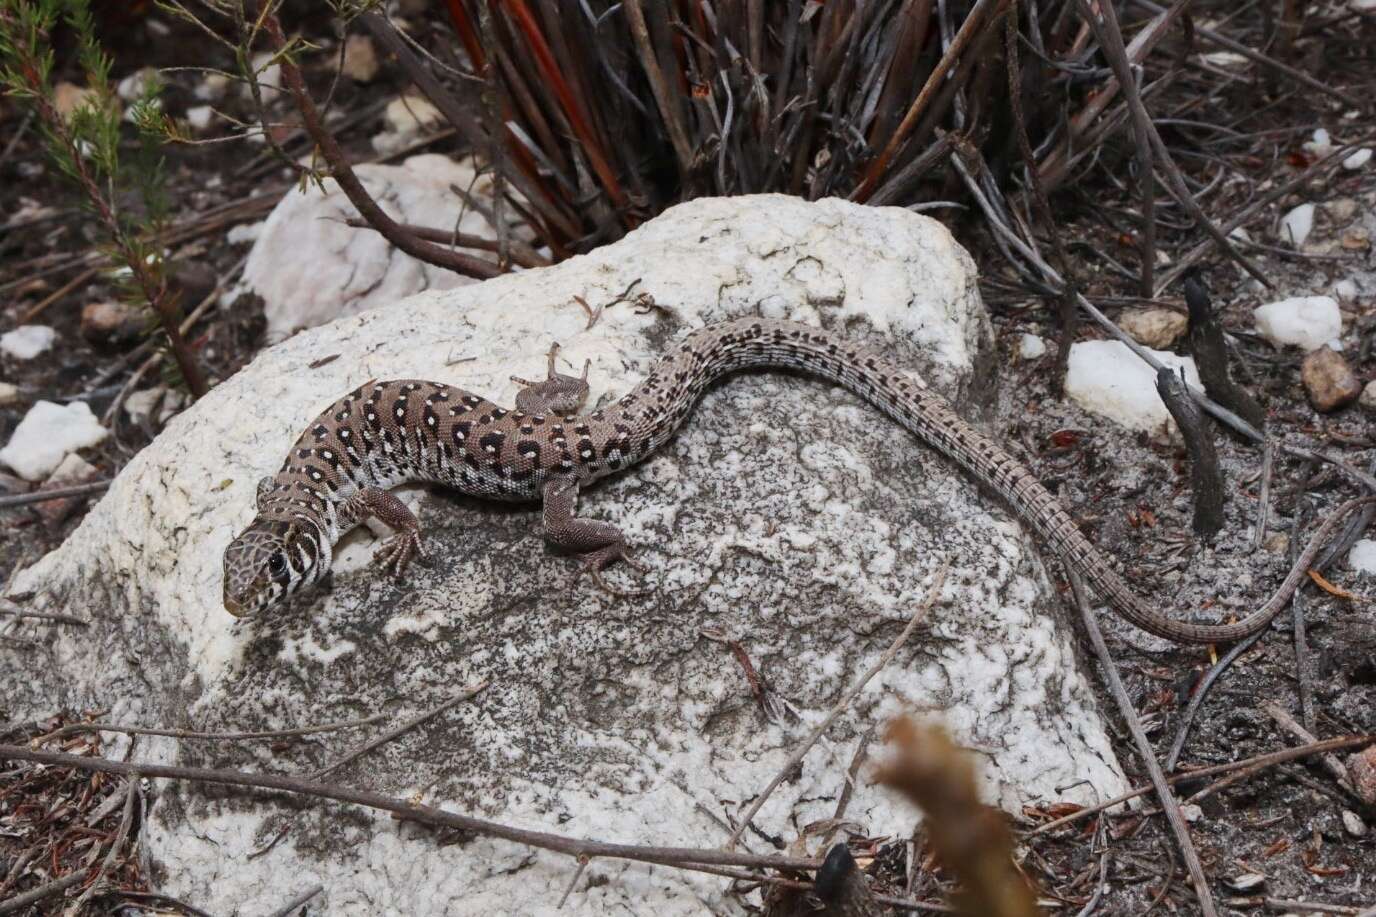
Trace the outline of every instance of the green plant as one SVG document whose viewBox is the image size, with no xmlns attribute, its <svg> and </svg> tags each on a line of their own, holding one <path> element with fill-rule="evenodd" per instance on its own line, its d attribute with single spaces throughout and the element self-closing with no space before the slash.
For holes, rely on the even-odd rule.
<svg viewBox="0 0 1376 917">
<path fill-rule="evenodd" d="M 205 377 L 179 330 L 180 311 L 167 282 L 166 262 L 161 249 L 152 243 L 167 213 L 158 147 L 170 129 L 159 105 L 157 80 L 146 81 L 140 98 L 131 105 L 131 115 L 141 144 L 133 156 L 121 156 L 121 110 L 109 79 L 111 61 L 96 39 L 89 0 L 0 0 L 0 85 L 7 94 L 29 104 L 37 116 L 52 163 L 80 192 L 86 205 L 105 231 L 107 255 L 124 267 L 115 274 L 126 298 L 152 309 L 187 388 L 198 398 L 209 389 Z M 87 95 L 65 116 L 57 108 L 52 79 L 54 60 L 51 35 L 64 22 L 75 36 L 77 61 L 87 83 Z M 120 206 L 130 191 L 140 203 L 137 207 Z"/>
</svg>

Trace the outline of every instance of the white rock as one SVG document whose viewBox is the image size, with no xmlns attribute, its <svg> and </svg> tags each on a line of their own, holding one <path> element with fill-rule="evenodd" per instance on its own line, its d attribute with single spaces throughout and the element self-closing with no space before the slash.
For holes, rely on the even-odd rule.
<svg viewBox="0 0 1376 917">
<path fill-rule="evenodd" d="M 1181 804 L 1180 809 L 1181 813 L 1186 822 L 1191 823 L 1197 823 L 1203 816 L 1203 812 L 1201 807 L 1196 804 Z"/>
<path fill-rule="evenodd" d="M 378 153 L 386 155 L 396 152 L 415 141 L 423 132 L 437 126 L 444 120 L 439 110 L 425 98 L 417 95 L 400 96 L 388 104 L 384 112 L 384 122 L 387 128 L 384 132 L 372 138 L 372 145 Z"/>
<path fill-rule="evenodd" d="M 53 328 L 41 325 L 22 325 L 0 336 L 0 351 L 18 360 L 28 360 L 36 357 L 51 348 L 56 339 L 56 333 Z"/>
<path fill-rule="evenodd" d="M 1305 203 L 1294 208 L 1282 217 L 1280 222 L 1279 233 L 1280 238 L 1297 249 L 1303 245 L 1312 230 L 1314 217 L 1315 207 L 1313 203 Z"/>
<path fill-rule="evenodd" d="M 279 340 L 299 329 L 394 302 L 399 298 L 428 289 L 447 289 L 473 283 L 473 279 L 430 265 L 396 251 L 379 233 L 367 228 L 351 228 L 344 222 L 359 215 L 337 184 L 327 179 L 323 195 L 314 185 L 288 193 L 268 217 L 243 270 L 246 283 L 263 298 L 270 340 Z M 471 159 L 458 163 L 437 154 L 412 157 L 399 166 L 361 165 L 354 172 L 386 212 L 401 222 L 449 229 L 463 205 L 448 188 L 455 184 L 481 196 L 492 187 L 484 178 L 475 183 Z M 470 206 L 459 227 L 463 233 L 494 236 L 485 219 Z"/>
<path fill-rule="evenodd" d="M 1067 394 L 1085 410 L 1106 418 L 1130 430 L 1142 431 L 1159 440 L 1178 437 L 1178 429 L 1156 390 L 1156 372 L 1120 341 L 1089 341 L 1072 344 L 1065 386 Z M 1190 385 L 1201 386 L 1193 358 L 1152 350 L 1153 355 L 1172 370 L 1183 368 Z"/>
<path fill-rule="evenodd" d="M 1342 164 L 1344 169 L 1349 170 L 1357 170 L 1363 168 L 1371 160 L 1373 153 L 1372 149 L 1366 148 L 1355 151 L 1344 159 Z"/>
<path fill-rule="evenodd" d="M 276 56 L 271 52 L 265 51 L 254 55 L 251 62 L 262 99 L 265 105 L 273 102 L 282 91 L 281 62 L 268 63 Z M 246 99 L 252 99 L 252 88 L 245 79 L 240 85 L 241 96 Z"/>
<path fill-rule="evenodd" d="M 1368 539 L 1363 539 L 1356 542 L 1350 550 L 1347 561 L 1350 568 L 1360 573 L 1376 575 L 1376 540 Z"/>
<path fill-rule="evenodd" d="M 1313 132 L 1311 140 L 1303 143 L 1301 148 L 1319 158 L 1325 155 L 1332 150 L 1332 141 L 1329 132 L 1323 128 L 1318 128 Z"/>
<path fill-rule="evenodd" d="M 1022 360 L 1033 360 L 1045 355 L 1048 349 L 1044 340 L 1039 336 L 1025 332 L 1020 338 L 1019 347 L 1019 354 Z"/>
<path fill-rule="evenodd" d="M 214 115 L 213 106 L 203 105 L 191 107 L 186 110 L 186 120 L 195 131 L 202 132 L 210 128 Z"/>
<path fill-rule="evenodd" d="M 1229 238 L 1235 239 L 1244 242 L 1252 242 L 1249 232 L 1244 227 L 1238 226 L 1233 229 L 1227 234 Z"/>
<path fill-rule="evenodd" d="M 842 691 L 878 658 L 915 609 L 943 556 L 952 562 L 942 603 L 929 612 L 922 629 L 764 807 L 756 824 L 793 840 L 799 825 L 831 816 L 859 735 L 906 709 L 938 711 L 960 743 L 978 747 L 983 794 L 1011 813 L 1034 801 L 1095 802 L 1126 787 L 1087 680 L 1076 667 L 1077 643 L 1028 533 L 962 475 L 848 394 L 784 374 L 747 375 L 715 388 L 659 456 L 583 494 L 581 512 L 619 524 L 650 569 L 645 598 L 618 600 L 575 578 L 576 565 L 543 549 L 536 510 L 425 496 L 420 509 L 431 559 L 399 586 L 367 569 L 367 532 L 341 546 L 331 589 L 312 592 L 268 622 L 233 622 L 220 605 L 222 548 L 254 514 L 254 488 L 318 411 L 370 377 L 429 376 L 512 402 L 515 375 L 541 374 L 550 343 L 562 342 L 561 369 L 592 363 L 590 404 L 624 394 L 681 333 L 714 320 L 759 313 L 842 327 L 896 354 L 938 392 L 969 393 L 959 410 L 975 413 L 993 338 L 972 261 L 937 222 L 902 210 L 775 196 L 695 200 L 671 209 L 615 243 L 555 266 L 416 297 L 293 336 L 212 390 L 135 456 L 65 544 L 16 578 L 13 591 L 38 590 L 34 611 L 79 595 L 93 626 L 45 634 L 43 667 L 28 654 L 0 653 L 0 706 L 14 720 L 99 699 L 113 721 L 193 723 L 210 730 L 324 722 L 382 708 L 398 723 L 481 678 L 492 687 L 333 779 L 537 829 L 630 842 L 719 847 L 721 823 L 701 810 L 734 812 L 761 790 Z M 217 912 L 267 913 L 306 881 L 322 884 L 321 913 L 374 913 L 483 915 L 552 913 L 569 880 L 568 859 L 477 836 L 451 846 L 392 818 L 328 805 L 292 814 L 290 833 L 268 856 L 246 858 L 282 825 L 280 804 L 259 796 L 163 792 L 142 829 L 167 895 L 216 902 Z M 562 913 L 740 914 L 741 906 L 717 877 L 599 859 L 594 887 L 576 889 Z M 305 773 L 357 746 L 358 734 L 339 731 L 283 747 L 229 743 L 214 750 L 217 767 Z M 738 638 L 803 720 L 765 725 L 728 651 L 699 635 L 710 626 Z M 888 791 L 860 780 L 846 815 L 871 834 L 909 835 L 917 814 Z M 611 307 L 591 330 L 571 295 L 605 303 L 635 281 L 671 312 Z M 141 761 L 203 760 L 188 743 L 153 739 L 136 747 Z M 611 569 L 615 582 L 635 583 L 635 571 Z"/>
<path fill-rule="evenodd" d="M 126 398 L 123 408 L 128 417 L 134 422 L 140 424 L 147 424 L 155 408 L 158 410 L 157 423 L 163 424 L 178 412 L 185 405 L 185 396 L 179 391 L 171 390 L 166 386 L 161 385 L 133 393 Z"/>
<path fill-rule="evenodd" d="M 1332 290 L 1334 296 L 1340 299 L 1350 301 L 1354 299 L 1359 295 L 1360 289 L 1358 284 L 1355 278 L 1346 278 L 1333 283 Z"/>
<path fill-rule="evenodd" d="M 1366 409 L 1376 411 L 1376 380 L 1372 380 L 1365 385 L 1362 394 L 1359 398 L 1359 404 Z"/>
<path fill-rule="evenodd" d="M 1307 296 L 1286 299 L 1265 304 L 1253 310 L 1256 331 L 1278 346 L 1292 345 L 1298 346 L 1307 351 L 1315 350 L 1342 334 L 1342 316 L 1336 300 L 1328 296 Z"/>
<path fill-rule="evenodd" d="M 1354 812 L 1350 810 L 1343 810 L 1341 816 L 1345 830 L 1353 837 L 1364 837 L 1368 829 L 1364 821 Z"/>
<path fill-rule="evenodd" d="M 20 391 L 18 387 L 12 384 L 0 382 L 0 407 L 7 407 L 16 403 L 19 401 Z"/>
<path fill-rule="evenodd" d="M 117 84 L 116 92 L 119 98 L 126 102 L 132 103 L 140 100 L 150 84 L 156 83 L 160 78 L 157 69 L 152 67 L 145 67 L 127 76 Z"/>
<path fill-rule="evenodd" d="M 1203 60 L 1214 66 L 1227 69 L 1246 67 L 1251 61 L 1245 56 L 1234 51 L 1212 51 L 1201 55 Z"/>
<path fill-rule="evenodd" d="M 0 452 L 0 460 L 26 480 L 35 482 L 43 480 L 57 468 L 67 454 L 100 442 L 107 434 L 85 402 L 73 402 L 64 406 L 47 401 L 38 401 L 29 410 L 16 428 L 7 445 Z"/>
<path fill-rule="evenodd" d="M 198 100 L 209 102 L 216 102 L 224 97 L 232 81 L 230 77 L 222 73 L 210 73 L 194 88 L 193 93 Z"/>
<path fill-rule="evenodd" d="M 44 482 L 46 486 L 55 486 L 76 483 L 92 479 L 99 473 L 97 469 L 78 454 L 73 452 L 66 455 L 55 469 Z"/>
</svg>

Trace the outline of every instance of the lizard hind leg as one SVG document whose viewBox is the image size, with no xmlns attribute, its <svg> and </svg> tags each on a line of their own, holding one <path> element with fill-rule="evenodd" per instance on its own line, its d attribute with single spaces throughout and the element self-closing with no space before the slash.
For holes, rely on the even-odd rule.
<svg viewBox="0 0 1376 917">
<path fill-rule="evenodd" d="M 511 380 L 523 386 L 516 396 L 515 403 L 516 410 L 529 415 L 554 415 L 561 416 L 574 414 L 580 410 L 589 392 L 587 378 L 591 360 L 585 362 L 581 378 L 569 376 L 557 372 L 555 362 L 560 346 L 556 343 L 551 346 L 548 356 L 548 367 L 546 379 L 536 382 L 512 376 Z"/>
<path fill-rule="evenodd" d="M 648 569 L 629 555 L 625 539 L 620 530 L 610 523 L 580 518 L 575 515 L 579 483 L 574 476 L 561 476 L 546 482 L 543 491 L 543 520 L 546 539 L 557 547 L 577 555 L 582 565 L 580 572 L 589 572 L 597 585 L 610 594 L 621 597 L 647 594 L 650 589 L 624 590 L 612 586 L 605 581 L 601 570 L 618 559 L 643 573 Z"/>
</svg>

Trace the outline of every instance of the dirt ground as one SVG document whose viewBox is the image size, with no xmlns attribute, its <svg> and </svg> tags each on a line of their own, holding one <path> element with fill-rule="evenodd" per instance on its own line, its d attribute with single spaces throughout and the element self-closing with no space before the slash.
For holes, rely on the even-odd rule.
<svg viewBox="0 0 1376 917">
<path fill-rule="evenodd" d="M 1230 607 L 1255 608 L 1267 599 L 1288 568 L 1287 545 L 1302 507 L 1311 507 L 1298 532 L 1305 541 L 1332 508 L 1357 492 L 1340 474 L 1281 456 L 1275 462 L 1269 532 L 1281 535 L 1254 545 L 1262 456 L 1257 447 L 1220 432 L 1217 438 L 1227 493 L 1225 528 L 1206 544 L 1191 534 L 1191 497 L 1185 452 L 1113 426 L 1053 392 L 1058 334 L 1054 306 L 1024 290 L 977 218 L 967 211 L 940 211 L 982 267 L 985 297 L 998 333 L 1000 396 L 990 424 L 999 439 L 1052 489 L 1094 542 L 1110 546 L 1141 596 L 1178 613 L 1225 596 Z M 1376 412 L 1353 406 L 1325 415 L 1311 408 L 1300 382 L 1301 352 L 1276 349 L 1253 332 L 1252 308 L 1285 296 L 1330 293 L 1341 280 L 1353 282 L 1340 301 L 1349 335 L 1346 357 L 1363 383 L 1376 377 L 1376 262 L 1369 241 L 1376 233 L 1376 167 L 1338 171 L 1265 209 L 1246 226 L 1255 245 L 1245 247 L 1272 283 L 1269 291 L 1212 253 L 1201 265 L 1223 325 L 1236 339 L 1234 373 L 1265 405 L 1269 432 L 1329 449 L 1356 467 L 1372 471 L 1376 456 Z M 7 439 L 34 400 L 84 399 L 100 417 L 121 394 L 146 352 L 92 343 L 80 334 L 82 306 L 115 297 L 114 285 L 101 273 L 63 293 L 97 240 L 91 223 L 43 155 L 37 131 L 14 100 L 0 99 L 0 308 L 6 329 L 24 320 L 54 326 L 60 343 L 35 361 L 2 360 L 1 377 L 21 390 L 17 402 L 0 407 L 0 442 Z M 1218 900 L 1230 909 L 1346 913 L 1376 905 L 1376 811 L 1342 787 L 1316 757 L 1262 771 L 1199 802 L 1190 830 Z M 1298 744 L 1264 708 L 1273 703 L 1302 721 L 1305 695 L 1319 739 L 1376 731 L 1376 578 L 1357 576 L 1340 556 L 1323 575 L 1349 598 L 1309 585 L 1297 606 L 1308 646 L 1299 660 L 1289 611 L 1212 686 L 1178 759 L 1182 769 L 1231 761 Z M 1371 132 L 1370 110 L 1354 116 L 1322 95 L 1247 72 L 1233 79 L 1195 70 L 1154 106 L 1208 214 L 1220 219 L 1313 161 L 1302 145 L 1322 125 L 1344 140 Z M 1024 869 L 1065 913 L 1093 901 L 1098 914 L 1193 913 L 1195 905 L 1169 829 L 1149 795 L 1143 808 L 1024 838 Z M 174 249 L 190 294 L 231 278 L 248 247 L 226 243 L 231 226 L 261 220 L 267 211 L 251 199 L 286 191 L 292 177 L 257 146 L 237 141 L 168 148 L 166 170 L 177 223 L 203 219 L 203 231 Z M 1154 304 L 1136 299 L 1135 199 L 1125 147 L 1090 167 L 1053 199 L 1082 291 L 1114 317 L 1142 305 L 1184 310 L 1178 289 Z M 1167 646 L 1104 617 L 1110 650 L 1160 759 L 1167 756 L 1191 697 L 1213 661 L 1210 649 Z M 211 376 L 224 380 L 264 343 L 261 305 L 242 297 L 208 313 L 190 336 Z M 140 66 L 181 66 L 193 51 L 229 70 L 233 62 L 185 25 L 155 36 L 135 20 L 108 24 L 119 79 Z M 88 501 L 76 500 L 63 519 L 44 518 L 32 507 L 0 511 L 0 572 L 18 570 L 58 544 L 78 524 Z M 1376 90 L 1376 28 L 1367 24 L 1325 38 L 1304 63 L 1365 100 Z M 341 135 L 350 151 L 366 156 L 384 104 L 404 87 L 386 66 L 368 86 L 340 80 L 332 106 L 351 117 Z M 82 454 L 109 478 L 156 434 L 158 425 L 120 419 L 105 443 Z M 1204 238 L 1164 195 L 1158 205 L 1158 248 L 1173 260 Z M 1299 253 L 1275 235 L 1278 216 L 1303 201 L 1319 204 L 1313 237 Z M 1119 757 L 1137 785 L 1147 774 L 1120 717 L 1111 712 Z M 201 76 L 170 73 L 167 110 L 184 115 Z M 887 846 L 872 867 L 896 882 L 907 873 L 905 841 Z M 0 774 L 0 794 L 50 792 L 9 770 Z M 1031 361 L 1019 357 L 1019 340 L 1033 332 L 1050 344 L 1048 355 Z M 931 899 L 939 880 L 924 874 L 913 887 L 890 892 Z M 112 790 L 96 781 L 82 789 L 87 812 Z M 222 107 L 240 117 L 252 117 L 246 99 L 233 98 Z M 315 38 L 330 35 L 323 19 L 300 24 Z M 11 857 L 0 825 L 0 882 Z M 331 78 L 323 60 L 310 73 L 324 90 Z M 456 153 L 455 140 L 439 139 L 430 151 Z M 0 488 L 22 493 L 25 483 L 0 476 Z M 23 644 L 24 632 L 0 630 L 0 640 Z M 1062 813 L 1032 812 L 1024 829 Z M 288 134 L 288 150 L 308 150 L 300 134 Z M 1078 339 L 1103 336 L 1085 320 Z M 1182 800 L 1201 787 L 1187 782 L 1179 790 Z M 133 868 L 125 878 L 137 889 L 141 873 Z M 1085 640 L 1085 665 L 1097 666 Z"/>
</svg>

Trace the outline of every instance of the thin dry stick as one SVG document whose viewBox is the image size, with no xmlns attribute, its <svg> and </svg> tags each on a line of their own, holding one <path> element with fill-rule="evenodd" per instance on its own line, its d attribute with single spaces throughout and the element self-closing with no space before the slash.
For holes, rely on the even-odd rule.
<svg viewBox="0 0 1376 917">
<path fill-rule="evenodd" d="M 288 917 L 324 890 L 323 885 L 316 885 L 292 899 L 288 904 L 273 912 L 272 917 Z"/>
<path fill-rule="evenodd" d="M 468 687 L 455 696 L 434 707 L 428 711 L 367 743 L 333 763 L 315 772 L 312 777 L 317 780 L 322 779 L 330 773 L 419 726 L 441 713 L 461 702 L 471 698 L 487 687 L 488 682 L 484 680 Z"/>
<path fill-rule="evenodd" d="M 727 850 L 732 849 L 771 794 L 785 778 L 802 760 L 835 720 L 849 708 L 854 699 L 874 676 L 888 665 L 938 598 L 949 568 L 949 560 L 943 560 L 935 573 L 933 583 L 906 626 L 880 658 L 873 664 L 837 702 L 825 718 L 790 756 L 761 794 L 756 799 L 733 831 L 725 846 Z"/>
<path fill-rule="evenodd" d="M 1268 441 L 1263 448 L 1263 457 L 1261 473 L 1261 480 L 1258 498 L 1257 520 L 1255 524 L 1255 532 L 1251 550 L 1254 552 L 1261 547 L 1265 539 L 1265 533 L 1268 523 L 1270 496 L 1274 465 L 1274 449 L 1272 443 Z"/>
<path fill-rule="evenodd" d="M 101 886 L 112 867 L 119 851 L 124 845 L 132 825 L 135 800 L 138 795 L 139 777 L 135 775 L 127 778 L 123 812 L 119 826 L 111 841 L 109 849 L 95 877 L 79 897 L 72 908 L 70 913 L 79 913 L 85 903 Z"/>
<path fill-rule="evenodd" d="M 1159 800 L 1170 824 L 1191 876 L 1201 913 L 1207 917 L 1216 917 L 1217 913 L 1205 875 L 1179 806 L 1157 761 L 1153 750 L 1130 699 L 1127 694 L 1089 603 L 1083 583 L 1075 571 L 1067 566 L 1066 572 L 1089 637 L 1102 666 L 1111 691 L 1128 726 L 1140 754 L 1148 770 Z"/>
<path fill-rule="evenodd" d="M 85 496 L 101 492 L 108 488 L 113 481 L 106 480 L 67 487 L 43 489 L 24 494 L 0 497 L 0 509 L 5 509 L 53 500 L 81 496 Z"/>
<path fill-rule="evenodd" d="M 77 870 L 44 885 L 0 903 L 0 915 L 15 913 L 23 910 L 29 906 L 50 896 L 59 894 L 67 889 L 79 884 L 84 880 L 86 870 Z"/>
<path fill-rule="evenodd" d="M 1303 742 L 1310 744 L 1315 743 L 1317 739 L 1308 728 L 1295 720 L 1291 714 L 1275 702 L 1267 700 L 1261 705 L 1263 710 L 1282 728 Z M 1321 760 L 1325 767 L 1344 789 L 1354 793 L 1353 783 L 1346 767 L 1337 756 L 1331 753 L 1326 753 L 1321 756 Z"/>
<path fill-rule="evenodd" d="M 1173 785 L 1206 777 L 1246 770 L 1253 772 L 1315 754 L 1363 747 L 1376 741 L 1376 734 L 1334 738 L 1303 746 L 1288 748 L 1251 757 L 1246 759 L 1184 772 L 1168 778 L 1167 783 Z M 1153 785 L 1143 785 L 1121 795 L 1048 822 L 1028 832 L 1027 837 L 1039 835 L 1075 822 L 1153 791 Z"/>
<path fill-rule="evenodd" d="M 641 64 L 662 117 L 678 162 L 681 180 L 687 182 L 692 171 L 693 149 L 689 142 L 677 107 L 671 95 L 662 70 L 655 55 L 640 0 L 626 0 L 623 8 Z"/>
<path fill-rule="evenodd" d="M 230 732 L 205 732 L 167 728 L 130 726 L 106 723 L 87 723 L 69 724 L 34 740 L 38 746 L 49 741 L 87 732 L 114 732 L 132 735 L 152 735 L 201 740 L 228 740 L 271 739 L 315 734 L 370 725 L 386 718 L 386 714 L 380 713 L 365 718 L 303 727 L 264 731 Z"/>
<path fill-rule="evenodd" d="M 526 829 L 363 790 L 289 776 L 192 767 L 120 762 L 99 758 L 36 750 L 21 746 L 0 744 L 0 760 L 20 760 L 97 772 L 212 783 L 287 792 L 344 802 L 398 814 L 402 819 L 484 835 L 576 857 L 581 856 L 630 860 L 674 866 L 685 863 L 740 866 L 771 869 L 816 870 L 821 862 L 810 858 L 758 855 L 715 849 L 687 848 L 616 844 Z"/>
<path fill-rule="evenodd" d="M 26 619 L 45 620 L 81 626 L 89 626 L 90 621 L 73 616 L 59 613 L 30 611 L 10 599 L 0 597 L 0 612 L 11 615 L 17 618 Z"/>
<path fill-rule="evenodd" d="M 996 12 L 995 7 L 1001 8 L 1008 0 L 979 0 L 967 16 L 937 65 L 932 71 L 883 150 L 870 165 L 862 182 L 850 196 L 851 200 L 860 203 L 867 201 L 891 162 L 944 82 L 947 75 L 959 60 L 966 47 L 982 30 L 986 19 Z"/>
</svg>

